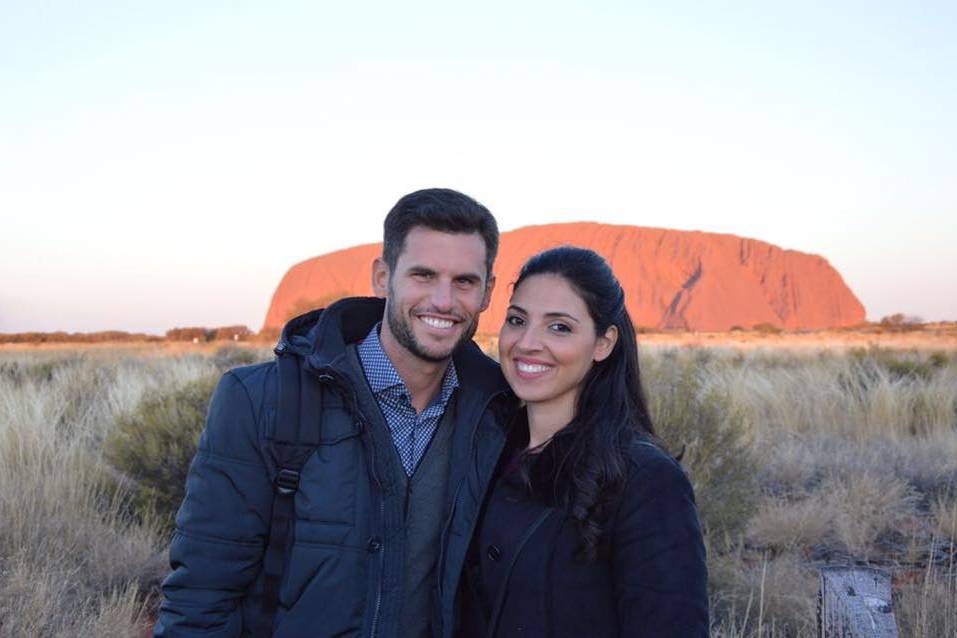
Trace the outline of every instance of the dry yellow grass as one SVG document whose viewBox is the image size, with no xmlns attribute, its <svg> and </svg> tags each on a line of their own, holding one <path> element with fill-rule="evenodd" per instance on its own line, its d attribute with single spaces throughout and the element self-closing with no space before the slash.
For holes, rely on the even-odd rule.
<svg viewBox="0 0 957 638">
<path fill-rule="evenodd" d="M 721 537 L 709 538 L 715 637 L 814 635 L 815 562 L 822 556 L 875 563 L 920 575 L 901 587 L 895 604 L 904 636 L 955 635 L 955 569 L 941 559 L 957 538 L 957 356 L 925 349 L 818 351 L 807 348 L 731 347 L 689 348 L 645 340 L 641 352 L 647 387 L 662 425 L 681 425 L 681 432 L 661 432 L 667 438 L 694 439 L 695 427 L 716 429 L 690 446 L 704 514 Z M 193 347 L 0 348 L 0 636 L 133 635 L 147 626 L 165 561 L 166 541 L 152 524 L 131 516 L 129 484 L 105 461 L 101 450 L 119 415 L 131 413 L 144 396 L 214 373 L 242 356 Z M 748 470 L 734 474 L 735 457 L 721 459 L 722 446 L 732 444 L 746 447 Z M 254 357 L 267 358 L 269 350 L 260 346 Z M 734 520 L 745 533 L 736 538 Z"/>
</svg>

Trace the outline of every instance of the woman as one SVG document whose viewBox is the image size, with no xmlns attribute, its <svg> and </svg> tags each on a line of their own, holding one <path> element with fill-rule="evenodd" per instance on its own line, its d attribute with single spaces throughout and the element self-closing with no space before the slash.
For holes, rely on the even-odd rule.
<svg viewBox="0 0 957 638">
<path fill-rule="evenodd" d="M 635 333 L 624 303 L 623 291 L 605 260 L 591 250 L 562 246 L 534 255 L 521 269 L 499 338 L 500 360 L 505 377 L 523 406 L 513 410 L 506 442 L 471 539 L 458 589 L 458 635 L 467 638 L 482 636 L 708 636 L 705 555 L 690 482 L 676 461 L 657 446 L 640 383 Z"/>
</svg>

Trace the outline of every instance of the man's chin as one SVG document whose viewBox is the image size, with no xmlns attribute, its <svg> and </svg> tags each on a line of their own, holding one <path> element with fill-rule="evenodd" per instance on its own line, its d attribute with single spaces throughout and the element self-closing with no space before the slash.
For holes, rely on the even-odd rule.
<svg viewBox="0 0 957 638">
<path fill-rule="evenodd" d="M 426 360 L 436 362 L 440 362 L 448 359 L 459 345 L 469 338 L 461 332 L 457 331 L 455 335 L 450 335 L 446 338 L 440 339 L 436 339 L 429 335 L 416 334 L 417 355 Z"/>
<path fill-rule="evenodd" d="M 452 354 L 459 342 L 457 341 L 449 343 L 436 344 L 432 344 L 424 340 L 418 340 L 417 344 L 418 346 L 416 354 L 423 359 L 434 362 L 440 362 L 448 359 Z"/>
</svg>

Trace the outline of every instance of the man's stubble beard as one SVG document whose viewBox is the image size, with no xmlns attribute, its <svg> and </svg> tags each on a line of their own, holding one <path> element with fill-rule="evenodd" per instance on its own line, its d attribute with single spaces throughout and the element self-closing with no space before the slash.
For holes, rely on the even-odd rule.
<svg viewBox="0 0 957 638">
<path fill-rule="evenodd" d="M 390 282 L 389 291 L 389 296 L 386 300 L 386 317 L 391 333 L 398 343 L 415 356 L 425 361 L 436 363 L 440 363 L 447 360 L 455 350 L 464 343 L 472 339 L 477 329 L 478 313 L 474 316 L 470 324 L 459 339 L 448 353 L 442 356 L 436 355 L 425 350 L 416 338 L 414 332 L 407 319 L 398 313 L 391 301 L 394 297 Z"/>
</svg>

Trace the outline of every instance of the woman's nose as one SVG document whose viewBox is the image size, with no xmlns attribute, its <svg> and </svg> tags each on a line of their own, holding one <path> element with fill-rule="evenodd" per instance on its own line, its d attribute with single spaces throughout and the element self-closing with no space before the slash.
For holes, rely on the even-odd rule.
<svg viewBox="0 0 957 638">
<path fill-rule="evenodd" d="M 522 332 L 516 343 L 517 347 L 524 351 L 533 351 L 541 349 L 541 341 L 540 336 L 537 330 L 530 326 L 528 326 Z"/>
</svg>

